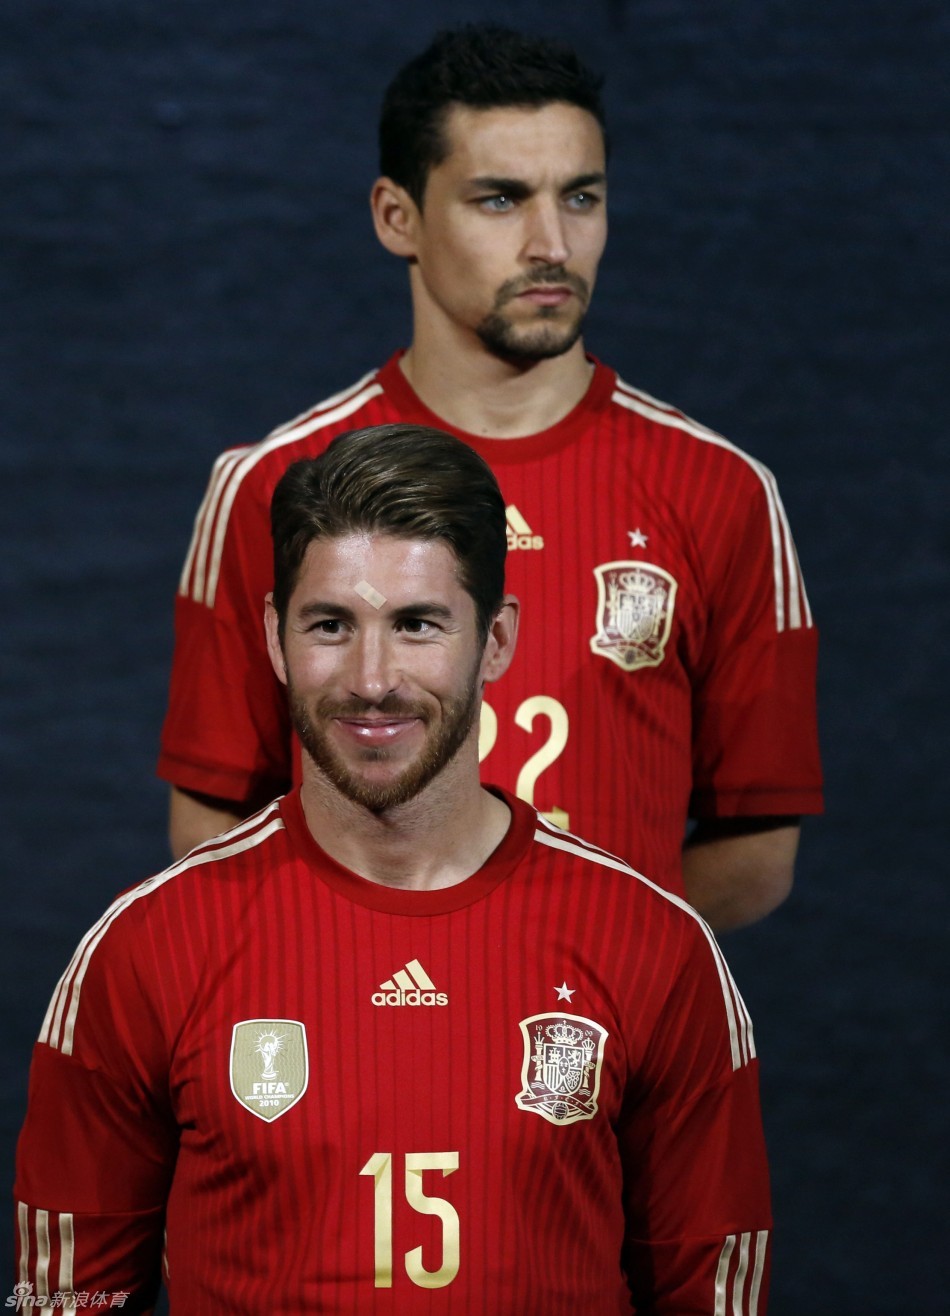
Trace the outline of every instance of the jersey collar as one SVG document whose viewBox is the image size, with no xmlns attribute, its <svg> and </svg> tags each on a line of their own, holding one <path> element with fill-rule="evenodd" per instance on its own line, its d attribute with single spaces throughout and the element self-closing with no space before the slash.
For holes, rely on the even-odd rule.
<svg viewBox="0 0 950 1316">
<path fill-rule="evenodd" d="M 511 824 L 500 844 L 481 868 L 466 880 L 453 886 L 432 891 L 409 891 L 387 887 L 364 878 L 339 863 L 325 852 L 311 833 L 305 819 L 298 786 L 280 801 L 280 813 L 295 852 L 313 874 L 345 899 L 372 909 L 397 915 L 430 916 L 446 913 L 469 906 L 491 894 L 518 866 L 530 846 L 537 823 L 535 811 L 501 788 L 489 787 L 511 810 Z"/>
<path fill-rule="evenodd" d="M 510 463 L 520 463 L 554 452 L 588 433 L 595 413 L 607 410 L 616 382 L 616 373 L 588 353 L 588 358 L 595 367 L 587 392 L 570 412 L 555 425 L 537 433 L 519 438 L 493 438 L 471 434 L 452 425 L 427 407 L 414 391 L 399 366 L 399 362 L 404 353 L 401 349 L 395 353 L 378 372 L 378 381 L 403 421 L 440 429 L 461 439 L 481 454 L 493 467 Z"/>
</svg>

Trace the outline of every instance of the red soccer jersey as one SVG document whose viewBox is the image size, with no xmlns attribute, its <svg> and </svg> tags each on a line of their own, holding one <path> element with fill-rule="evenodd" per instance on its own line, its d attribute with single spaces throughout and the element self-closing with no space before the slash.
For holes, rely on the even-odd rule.
<svg viewBox="0 0 950 1316">
<path fill-rule="evenodd" d="M 482 722 L 484 772 L 553 819 L 624 857 L 672 891 L 682 892 L 680 853 L 686 818 L 820 812 L 821 786 L 815 715 L 816 635 L 783 507 L 772 474 L 721 437 L 620 381 L 599 363 L 586 397 L 562 422 L 542 433 L 522 439 L 483 439 L 455 430 L 421 405 L 393 358 L 385 367 L 252 447 L 233 450 L 219 458 L 199 513 L 176 604 L 176 646 L 159 773 L 182 788 L 235 800 L 285 788 L 294 770 L 285 692 L 272 673 L 263 640 L 263 600 L 273 581 L 268 507 L 274 487 L 291 460 L 318 455 L 340 431 L 399 420 L 442 427 L 475 447 L 496 471 L 508 508 L 508 587 L 524 605 L 518 653 L 504 681 L 490 688 Z"/>
<path fill-rule="evenodd" d="M 482 870 L 453 888 L 421 893 L 375 885 L 336 864 L 313 841 L 296 792 L 119 898 L 84 939 L 54 994 L 34 1055 L 28 1113 L 18 1152 L 20 1279 L 39 1293 L 72 1291 L 109 1301 L 126 1292 L 132 1312 L 153 1299 L 164 1238 L 171 1309 L 182 1316 L 378 1312 L 545 1316 L 622 1312 L 754 1316 L 766 1310 L 770 1216 L 751 1023 L 714 938 L 698 915 L 615 859 L 552 827 L 513 797 L 510 831 Z"/>
</svg>

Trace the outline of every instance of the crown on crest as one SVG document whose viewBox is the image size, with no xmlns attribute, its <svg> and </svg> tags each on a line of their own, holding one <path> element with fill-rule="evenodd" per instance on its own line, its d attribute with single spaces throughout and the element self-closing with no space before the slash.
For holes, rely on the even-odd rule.
<svg viewBox="0 0 950 1316">
<path fill-rule="evenodd" d="M 548 1027 L 545 1031 L 554 1043 L 562 1045 L 576 1045 L 584 1035 L 582 1029 L 570 1024 L 565 1020 L 560 1020 L 556 1023 Z"/>
<path fill-rule="evenodd" d="M 621 572 L 618 577 L 621 588 L 629 593 L 647 595 L 653 593 L 658 593 L 665 596 L 666 592 L 660 583 L 639 568 L 633 570 Z"/>
</svg>

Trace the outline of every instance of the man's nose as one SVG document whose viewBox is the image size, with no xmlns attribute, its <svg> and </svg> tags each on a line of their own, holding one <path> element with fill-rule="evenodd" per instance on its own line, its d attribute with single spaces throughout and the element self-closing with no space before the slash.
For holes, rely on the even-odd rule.
<svg viewBox="0 0 950 1316">
<path fill-rule="evenodd" d="M 551 265 L 565 264 L 571 253 L 566 234 L 563 214 L 558 202 L 554 198 L 536 197 L 529 211 L 529 226 L 525 246 L 525 254 L 529 259 Z"/>
<path fill-rule="evenodd" d="M 376 631 L 362 631 L 354 640 L 350 647 L 347 680 L 352 694 L 368 702 L 378 702 L 398 687 L 399 681 L 398 669 L 390 638 Z"/>
</svg>

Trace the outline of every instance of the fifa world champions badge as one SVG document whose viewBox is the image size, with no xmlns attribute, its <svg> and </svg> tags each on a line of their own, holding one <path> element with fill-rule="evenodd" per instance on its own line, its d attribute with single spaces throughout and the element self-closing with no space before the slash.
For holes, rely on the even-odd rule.
<svg viewBox="0 0 950 1316">
<path fill-rule="evenodd" d="M 572 1014 L 555 1013 L 535 1015 L 520 1021 L 524 1050 L 522 1070 L 522 1089 L 514 1099 L 521 1110 L 537 1114 L 557 1127 L 594 1118 L 598 1109 L 597 1102 L 607 1031 L 592 1020 Z"/>
<path fill-rule="evenodd" d="M 654 565 L 638 561 L 616 561 L 595 566 L 594 573 L 598 585 L 597 632 L 590 640 L 592 653 L 609 659 L 627 671 L 657 666 L 662 662 L 671 631 L 677 582 L 668 572 Z"/>
<path fill-rule="evenodd" d="M 301 1099 L 308 1085 L 309 1065 L 305 1024 L 293 1020 L 256 1019 L 236 1023 L 233 1028 L 230 1067 L 231 1090 L 234 1096 L 250 1112 L 268 1123 L 287 1111 Z"/>
</svg>

